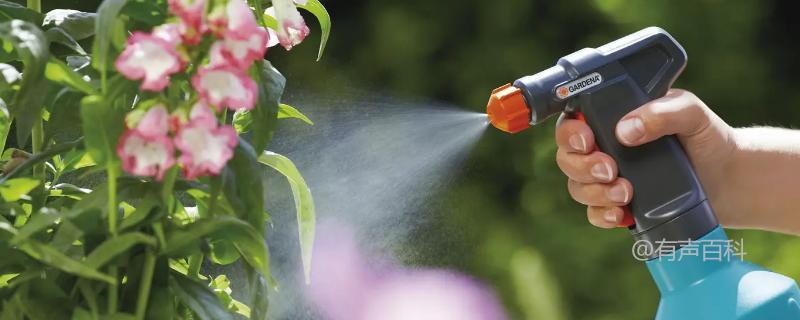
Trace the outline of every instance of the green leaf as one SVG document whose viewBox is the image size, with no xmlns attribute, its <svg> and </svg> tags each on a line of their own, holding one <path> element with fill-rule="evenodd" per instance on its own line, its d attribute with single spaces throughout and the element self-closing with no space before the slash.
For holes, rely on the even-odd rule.
<svg viewBox="0 0 800 320">
<path fill-rule="evenodd" d="M 45 35 L 49 42 L 54 43 L 58 43 L 63 45 L 72 50 L 76 53 L 82 56 L 88 55 L 81 45 L 71 36 L 67 32 L 60 28 L 56 27 L 45 31 Z"/>
<path fill-rule="evenodd" d="M 316 221 L 315 208 L 311 192 L 303 178 L 292 161 L 281 155 L 266 150 L 259 158 L 259 162 L 274 169 L 286 177 L 289 183 L 294 199 L 296 210 L 298 224 L 299 236 L 306 281 L 310 281 L 311 260 Z"/>
<path fill-rule="evenodd" d="M 110 59 L 110 49 L 112 34 L 115 30 L 114 25 L 121 10 L 129 0 L 104 0 L 98 8 L 95 26 L 95 39 L 93 47 L 93 51 L 94 59 L 92 60 L 93 66 L 103 74 L 106 74 Z"/>
<path fill-rule="evenodd" d="M 0 1 L 0 22 L 4 22 L 9 21 L 15 19 L 19 19 L 34 23 L 37 25 L 40 25 L 43 17 L 41 13 L 37 12 L 19 4 L 8 1 Z"/>
<path fill-rule="evenodd" d="M 19 246 L 19 248 L 33 258 L 47 265 L 65 272 L 86 278 L 103 281 L 113 285 L 116 279 L 108 275 L 104 274 L 89 266 L 79 261 L 73 259 L 65 255 L 52 247 L 34 240 L 30 240 Z"/>
<path fill-rule="evenodd" d="M 135 315 L 127 313 L 123 313 L 119 312 L 104 317 L 101 319 L 106 320 L 138 320 Z"/>
<path fill-rule="evenodd" d="M 269 260 L 268 250 L 263 238 L 250 224 L 237 218 L 228 216 L 217 216 L 199 220 L 184 227 L 173 231 L 168 234 L 166 242 L 167 246 L 164 250 L 163 254 L 170 256 L 176 254 L 182 253 L 186 248 L 193 245 L 197 246 L 200 239 L 208 237 L 221 238 L 226 238 L 232 241 L 243 258 L 255 269 L 266 277 L 270 277 Z"/>
<path fill-rule="evenodd" d="M 72 315 L 71 320 L 92 320 L 92 316 L 90 312 L 82 308 L 77 308 L 73 311 Z"/>
<path fill-rule="evenodd" d="M 64 31 L 70 36 L 76 40 L 82 40 L 95 34 L 95 21 L 97 14 L 68 9 L 55 9 L 48 12 L 44 17 L 42 24 L 43 27 L 48 28 L 58 27 Z"/>
<path fill-rule="evenodd" d="M 230 280 L 228 280 L 227 276 L 223 274 L 216 277 L 210 282 L 209 286 L 221 301 L 223 305 L 227 307 L 229 311 L 235 312 L 247 318 L 250 318 L 250 308 L 233 298 L 230 286 Z"/>
<path fill-rule="evenodd" d="M 21 172 L 23 172 L 34 165 L 51 159 L 53 156 L 67 152 L 73 149 L 82 143 L 84 139 L 80 138 L 70 142 L 61 143 L 57 145 L 50 146 L 49 148 L 30 157 L 0 179 L 0 184 L 14 177 Z"/>
<path fill-rule="evenodd" d="M 237 249 L 233 242 L 229 239 L 223 238 L 214 238 L 209 241 L 210 252 L 209 259 L 213 262 L 220 265 L 227 265 L 232 263 L 236 261 L 240 258 L 240 254 Z"/>
<path fill-rule="evenodd" d="M 116 162 L 116 154 L 115 150 L 117 142 L 124 129 L 124 111 L 114 108 L 103 100 L 101 96 L 86 96 L 81 102 L 81 118 L 86 141 L 85 145 L 93 160 L 99 165 L 103 165 L 112 162 Z"/>
<path fill-rule="evenodd" d="M 233 116 L 233 125 L 238 134 L 244 133 L 249 131 L 253 121 L 252 114 L 250 110 L 240 109 L 235 112 Z"/>
<path fill-rule="evenodd" d="M 176 296 L 202 320 L 217 320 L 234 319 L 233 315 L 228 312 L 227 308 L 223 306 L 219 298 L 213 293 L 209 287 L 194 281 L 181 274 L 176 272 L 172 272 L 169 279 L 169 283 L 170 287 Z"/>
<path fill-rule="evenodd" d="M 317 0 L 308 0 L 305 5 L 297 5 L 297 7 L 304 9 L 312 13 L 318 20 L 320 25 L 321 31 L 321 40 L 319 49 L 318 54 L 317 60 L 318 62 L 321 58 L 330 35 L 331 25 L 331 20 L 329 15 L 327 11 L 323 5 Z"/>
<path fill-rule="evenodd" d="M 0 23 L 0 38 L 12 45 L 25 66 L 23 72 L 23 77 L 19 91 L 15 97 L 14 102 L 9 105 L 9 111 L 15 119 L 17 131 L 17 141 L 20 146 L 26 145 L 32 128 L 35 121 L 39 120 L 46 95 L 47 82 L 44 77 L 44 73 L 49 54 L 46 37 L 36 25 L 20 20 L 14 20 Z"/>
<path fill-rule="evenodd" d="M 96 90 L 90 83 L 83 79 L 81 75 L 72 70 L 64 63 L 57 59 L 51 58 L 46 67 L 45 74 L 46 78 L 50 80 L 70 87 L 71 88 L 89 95 L 97 94 Z"/>
<path fill-rule="evenodd" d="M 142 201 L 138 204 L 133 213 L 125 217 L 121 222 L 119 226 L 119 230 L 124 230 L 135 226 L 146 219 L 150 214 L 153 209 L 158 205 L 158 199 L 151 195 L 153 194 L 149 194 L 144 196 Z"/>
<path fill-rule="evenodd" d="M 17 178 L 15 179 L 11 179 L 6 181 L 0 185 L 0 196 L 7 202 L 12 202 L 16 201 L 20 199 L 31 191 L 40 184 L 39 180 L 31 178 Z"/>
<path fill-rule="evenodd" d="M 260 84 L 257 105 L 252 111 L 252 123 L 251 127 L 252 133 L 252 145 L 254 149 L 260 152 L 266 148 L 270 142 L 277 122 L 277 117 L 280 100 L 284 90 L 286 81 L 285 77 L 266 60 L 264 60 L 255 66 L 260 68 L 256 80 Z"/>
<path fill-rule="evenodd" d="M 0 100 L 0 150 L 5 150 L 5 143 L 7 142 L 7 138 L 11 128 L 11 124 L 12 120 L 8 111 L 5 101 Z"/>
<path fill-rule="evenodd" d="M 50 117 L 45 124 L 45 141 L 49 141 L 52 139 L 57 143 L 62 143 L 75 140 L 82 136 L 81 127 L 80 101 L 86 95 L 81 92 L 77 92 L 65 87 L 52 100 L 47 103 Z M 74 150 L 69 152 L 74 156 L 70 158 L 67 153 L 64 158 L 65 166 L 61 169 L 69 171 L 75 169 L 79 161 L 83 159 L 86 153 L 85 150 Z M 91 157 L 86 156 L 87 160 Z"/>
<path fill-rule="evenodd" d="M 156 247 L 156 239 L 140 232 L 129 232 L 113 237 L 105 241 L 93 250 L 87 257 L 84 263 L 91 268 L 98 269 L 120 254 L 127 251 L 135 245 L 140 244 Z"/>
<path fill-rule="evenodd" d="M 159 1 L 146 0 L 142 1 L 134 1 L 129 3 L 123 8 L 122 13 L 130 17 L 134 20 L 141 22 L 151 27 L 163 24 L 167 17 L 167 10 L 166 1 Z"/>
<path fill-rule="evenodd" d="M 222 191 L 228 201 L 238 216 L 244 219 L 256 230 L 263 230 L 264 224 L 264 206 L 263 195 L 264 197 L 261 175 L 258 174 L 260 167 L 258 163 L 257 155 L 251 146 L 245 141 L 241 139 L 234 150 L 234 156 L 227 164 L 224 171 Z"/>
<path fill-rule="evenodd" d="M 251 319 L 268 319 L 267 314 L 269 302 L 269 293 L 268 280 L 264 277 L 249 270 L 246 270 L 250 289 L 250 295 L 251 299 L 250 303 L 251 311 Z"/>
<path fill-rule="evenodd" d="M 32 236 L 53 224 L 60 218 L 73 218 L 78 215 L 81 211 L 74 209 L 66 211 L 60 212 L 50 208 L 45 207 L 36 212 L 28 222 L 18 230 L 18 233 L 9 241 L 13 245 L 18 245 L 28 240 Z"/>
<path fill-rule="evenodd" d="M 294 118 L 299 119 L 308 124 L 313 126 L 313 122 L 306 116 L 300 112 L 295 108 L 289 105 L 281 103 L 279 106 L 279 111 L 277 117 L 278 119 L 287 118 Z"/>
<path fill-rule="evenodd" d="M 70 221 L 66 220 L 60 222 L 49 244 L 55 249 L 69 256 L 83 256 L 83 247 L 77 247 L 74 245 L 75 241 L 80 239 L 84 235 L 83 231 Z"/>
<path fill-rule="evenodd" d="M 174 297 L 167 286 L 154 286 L 151 290 L 150 297 L 148 301 L 147 312 L 145 319 L 152 320 L 169 320 L 178 319 L 174 315 L 174 307 L 173 305 Z"/>
</svg>

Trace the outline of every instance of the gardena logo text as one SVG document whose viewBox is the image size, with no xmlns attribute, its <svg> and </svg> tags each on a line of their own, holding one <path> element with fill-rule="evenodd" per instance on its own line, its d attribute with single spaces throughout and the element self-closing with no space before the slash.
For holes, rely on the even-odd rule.
<svg viewBox="0 0 800 320">
<path fill-rule="evenodd" d="M 556 94 L 559 99 L 564 99 L 586 90 L 599 84 L 602 82 L 602 76 L 596 72 L 576 80 L 563 85 L 556 88 Z"/>
</svg>

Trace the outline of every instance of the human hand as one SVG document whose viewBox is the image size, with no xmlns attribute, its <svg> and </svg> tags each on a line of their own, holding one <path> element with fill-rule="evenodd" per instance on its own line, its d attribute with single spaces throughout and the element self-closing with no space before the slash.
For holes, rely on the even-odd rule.
<svg viewBox="0 0 800 320">
<path fill-rule="evenodd" d="M 632 111 L 621 119 L 616 128 L 616 135 L 621 144 L 631 147 L 647 143 L 666 135 L 676 135 L 683 146 L 704 188 L 712 206 L 716 209 L 719 221 L 724 224 L 729 217 L 720 199 L 724 199 L 725 172 L 736 145 L 732 128 L 716 115 L 696 95 L 684 90 L 672 89 L 663 97 L 652 101 Z M 628 204 L 636 191 L 627 179 L 618 176 L 616 162 L 608 155 L 596 149 L 594 136 L 589 126 L 583 121 L 566 118 L 562 115 L 557 126 L 556 137 L 558 148 L 556 159 L 561 170 L 567 175 L 569 192 L 576 201 L 588 206 L 587 212 L 588 220 L 597 227 L 610 228 L 619 226 L 623 218 L 623 206 Z"/>
</svg>

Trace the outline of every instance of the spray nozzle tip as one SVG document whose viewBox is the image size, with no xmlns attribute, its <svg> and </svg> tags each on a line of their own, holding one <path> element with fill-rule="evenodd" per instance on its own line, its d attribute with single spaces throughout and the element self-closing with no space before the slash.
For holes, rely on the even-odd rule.
<svg viewBox="0 0 800 320">
<path fill-rule="evenodd" d="M 492 91 L 487 107 L 487 116 L 489 121 L 492 125 L 500 130 L 511 133 L 515 133 L 524 130 L 530 126 L 530 111 L 520 89 L 513 86 L 509 83 Z"/>
</svg>

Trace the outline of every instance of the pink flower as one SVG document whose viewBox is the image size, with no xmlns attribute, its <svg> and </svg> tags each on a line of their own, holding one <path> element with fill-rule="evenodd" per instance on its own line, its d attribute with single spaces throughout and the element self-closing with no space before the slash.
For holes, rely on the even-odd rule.
<svg viewBox="0 0 800 320">
<path fill-rule="evenodd" d="M 219 38 L 233 37 L 239 39 L 248 39 L 253 31 L 259 28 L 258 24 L 250 8 L 247 4 L 245 0 L 229 0 L 227 4 L 224 8 L 217 8 L 210 15 L 210 22 L 215 33 Z"/>
<path fill-rule="evenodd" d="M 148 110 L 135 128 L 126 130 L 120 138 L 117 147 L 117 154 L 122 160 L 122 168 L 127 172 L 134 175 L 155 177 L 158 181 L 162 179 L 164 174 L 174 163 L 174 147 L 168 133 L 168 115 L 166 109 L 160 104 Z"/>
<path fill-rule="evenodd" d="M 451 271 L 430 269 L 404 269 L 390 264 L 368 260 L 359 248 L 351 232 L 340 227 L 321 226 L 314 252 L 315 262 L 312 268 L 312 276 L 309 296 L 326 320 L 365 320 L 380 319 L 384 320 L 425 319 L 493 320 L 502 320 L 507 319 L 499 302 L 490 289 L 468 277 Z"/>
<path fill-rule="evenodd" d="M 255 81 L 248 76 L 244 71 L 233 66 L 224 64 L 204 67 L 199 69 L 197 73 L 192 77 L 192 83 L 202 99 L 215 107 L 219 110 L 224 107 L 234 110 L 243 109 L 252 109 L 255 105 L 257 94 L 257 89 Z"/>
<path fill-rule="evenodd" d="M 302 3 L 298 1 L 286 0 L 273 0 L 273 7 L 267 9 L 265 13 L 272 16 L 277 20 L 278 28 L 275 32 L 280 43 L 287 51 L 301 42 L 310 32 L 310 31 L 296 7 L 294 2 Z"/>
<path fill-rule="evenodd" d="M 166 109 L 163 105 L 156 105 L 148 110 L 136 125 L 136 130 L 146 137 L 151 138 L 167 135 L 169 130 L 169 115 Z"/>
<path fill-rule="evenodd" d="M 154 37 L 162 39 L 168 43 L 175 47 L 181 43 L 181 37 L 180 28 L 178 24 L 174 23 L 169 23 L 160 25 L 154 28 L 151 33 Z"/>
<path fill-rule="evenodd" d="M 168 0 L 169 10 L 179 18 L 178 26 L 184 42 L 189 45 L 196 45 L 202 40 L 202 36 L 208 29 L 205 19 L 206 0 Z"/>
<path fill-rule="evenodd" d="M 387 278 L 375 288 L 372 295 L 365 301 L 363 312 L 360 319 L 404 320 L 409 319 L 448 319 L 471 320 L 502 320 L 506 318 L 497 300 L 485 286 L 467 277 L 450 271 L 440 270 L 414 270 L 399 273 Z"/>
<path fill-rule="evenodd" d="M 203 103 L 197 103 L 193 108 L 188 122 L 180 126 L 174 140 L 176 147 L 182 152 L 178 161 L 182 164 L 184 173 L 187 179 L 192 179 L 204 175 L 217 175 L 233 155 L 233 149 L 238 143 L 236 132 L 232 126 L 226 125 L 219 126 L 211 109 Z"/>
<path fill-rule="evenodd" d="M 134 32 L 128 40 L 126 47 L 117 59 L 115 63 L 117 70 L 127 78 L 133 80 L 143 80 L 141 86 L 141 90 L 158 91 L 163 90 L 169 83 L 169 76 L 179 71 L 182 67 L 181 59 L 176 50 L 174 45 L 169 42 L 162 37 L 140 32 Z"/>
<path fill-rule="evenodd" d="M 247 69 L 255 61 L 263 58 L 266 51 L 269 38 L 269 33 L 263 28 L 257 27 L 250 35 L 247 39 L 238 39 L 234 37 L 226 37 L 214 43 L 211 50 L 216 52 L 228 63 L 242 69 Z"/>
</svg>

